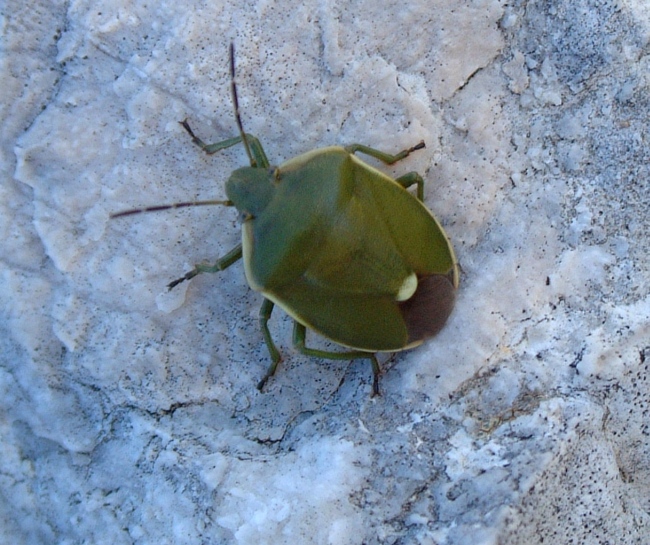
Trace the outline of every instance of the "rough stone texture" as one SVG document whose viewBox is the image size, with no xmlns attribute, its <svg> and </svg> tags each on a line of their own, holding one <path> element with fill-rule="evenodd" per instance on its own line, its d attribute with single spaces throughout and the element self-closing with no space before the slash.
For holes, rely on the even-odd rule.
<svg viewBox="0 0 650 545">
<path fill-rule="evenodd" d="M 105 543 L 368 544 L 644 544 L 650 521 L 649 367 L 650 363 L 650 158 L 648 153 L 650 8 L 641 0 L 480 1 L 216 2 L 10 2 L 3 9 L 0 255 L 0 522 L 2 543 Z M 227 43 L 236 42 L 241 109 L 246 130 L 260 137 L 271 160 L 277 163 L 315 147 L 358 142 L 394 152 L 424 139 L 428 147 L 386 171 L 396 175 L 415 169 L 426 175 L 426 201 L 452 238 L 463 270 L 456 310 L 441 334 L 420 348 L 383 360 L 382 397 L 372 399 L 367 362 L 329 362 L 306 358 L 291 351 L 291 322 L 278 310 L 270 326 L 286 359 L 263 394 L 254 388 L 269 362 L 256 319 L 261 298 L 247 288 L 240 264 L 218 275 L 203 275 L 167 294 L 164 286 L 196 263 L 226 252 L 239 240 L 237 217 L 231 209 L 199 208 L 109 220 L 109 213 L 137 206 L 223 196 L 223 183 L 231 171 L 247 162 L 239 147 L 208 158 L 193 146 L 177 122 L 187 117 L 203 138 L 214 142 L 236 134 L 229 93 Z"/>
</svg>

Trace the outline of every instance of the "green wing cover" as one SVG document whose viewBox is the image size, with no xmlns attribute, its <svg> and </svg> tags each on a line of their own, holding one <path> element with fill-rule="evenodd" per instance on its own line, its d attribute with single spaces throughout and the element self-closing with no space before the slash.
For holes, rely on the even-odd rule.
<svg viewBox="0 0 650 545">
<path fill-rule="evenodd" d="M 435 274 L 448 274 L 454 266 L 453 252 L 443 231 L 431 213 L 412 195 L 383 173 L 367 165 L 341 148 L 325 148 L 330 153 L 308 154 L 280 167 L 277 194 L 265 214 L 255 219 L 245 232 L 244 243 L 249 282 L 299 321 L 336 342 L 354 348 L 372 350 L 397 350 L 405 347 L 409 337 L 397 296 L 406 279 L 414 273 L 420 278 Z"/>
</svg>

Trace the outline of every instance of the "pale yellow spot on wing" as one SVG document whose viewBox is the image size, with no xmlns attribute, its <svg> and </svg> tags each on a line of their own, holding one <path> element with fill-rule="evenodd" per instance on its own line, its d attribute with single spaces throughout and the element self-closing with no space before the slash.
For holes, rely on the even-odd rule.
<svg viewBox="0 0 650 545">
<path fill-rule="evenodd" d="M 411 298 L 415 292 L 417 288 L 418 284 L 418 280 L 416 274 L 412 272 L 404 281 L 397 293 L 396 300 L 399 301 L 405 301 Z"/>
</svg>

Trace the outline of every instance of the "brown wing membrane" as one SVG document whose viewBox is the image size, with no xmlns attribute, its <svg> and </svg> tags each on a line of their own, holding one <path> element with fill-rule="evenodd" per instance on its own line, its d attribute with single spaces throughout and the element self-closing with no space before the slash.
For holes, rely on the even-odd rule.
<svg viewBox="0 0 650 545">
<path fill-rule="evenodd" d="M 399 305 L 400 310 L 407 327 L 409 338 L 409 344 L 413 343 L 418 344 L 424 340 L 438 333 L 445 323 L 452 310 L 455 300 L 455 288 L 453 283 L 452 272 L 449 276 L 435 274 L 418 279 L 418 286 L 413 296 Z"/>
</svg>

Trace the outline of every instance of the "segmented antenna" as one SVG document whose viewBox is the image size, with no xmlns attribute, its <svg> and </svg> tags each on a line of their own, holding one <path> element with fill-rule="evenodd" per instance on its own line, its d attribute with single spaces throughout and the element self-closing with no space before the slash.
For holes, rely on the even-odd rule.
<svg viewBox="0 0 650 545">
<path fill-rule="evenodd" d="M 188 207 L 201 206 L 221 205 L 226 206 L 234 206 L 233 202 L 229 200 L 206 200 L 204 201 L 196 201 L 176 203 L 168 205 L 159 205 L 122 211 L 117 213 L 110 214 L 110 219 L 136 214 Z M 247 137 L 244 131 L 239 111 L 239 107 L 235 77 L 235 66 L 234 45 L 231 41 L 229 49 L 230 64 L 231 86 L 231 91 L 236 121 L 240 134 L 243 143 L 252 166 L 256 168 L 257 164 L 250 149 Z M 199 145 L 204 150 L 208 147 L 199 139 L 194 134 L 185 120 L 180 124 L 185 128 L 192 138 L 195 144 Z"/>
<path fill-rule="evenodd" d="M 231 200 L 206 200 L 204 201 L 195 201 L 176 203 L 168 205 L 159 205 L 135 209 L 132 209 L 116 213 L 110 214 L 110 219 L 147 212 L 153 212 L 187 207 L 219 205 L 228 206 L 234 206 Z"/>
<path fill-rule="evenodd" d="M 252 167 L 256 167 L 257 163 L 254 159 L 249 146 L 246 134 L 244 130 L 240 115 L 237 91 L 235 77 L 235 58 L 234 43 L 231 41 L 229 49 L 231 82 L 231 91 L 236 120 L 245 149 Z"/>
</svg>

